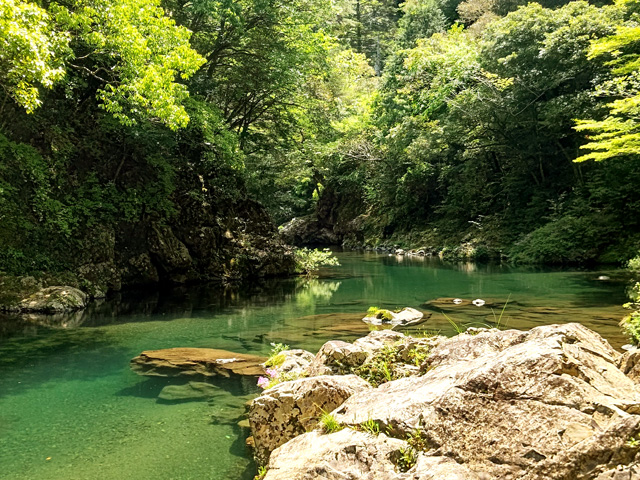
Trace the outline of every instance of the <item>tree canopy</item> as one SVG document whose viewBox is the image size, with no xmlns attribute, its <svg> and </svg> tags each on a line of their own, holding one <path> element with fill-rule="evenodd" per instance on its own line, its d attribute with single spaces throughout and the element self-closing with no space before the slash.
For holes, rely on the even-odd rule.
<svg viewBox="0 0 640 480">
<path fill-rule="evenodd" d="M 590 133 L 589 142 L 581 148 L 591 151 L 579 157 L 577 161 L 594 160 L 602 160 L 615 157 L 636 156 L 640 153 L 640 25 L 640 3 L 633 0 L 619 0 L 616 5 L 625 15 L 625 21 L 616 27 L 615 33 L 593 42 L 589 52 L 589 59 L 605 59 L 606 64 L 611 68 L 611 78 L 598 85 L 594 94 L 601 98 L 613 100 L 606 103 L 605 117 L 599 120 L 578 120 L 576 130 Z"/>
<path fill-rule="evenodd" d="M 0 260 L 20 257 L 26 248 L 60 259 L 51 251 L 73 251 L 75 239 L 95 225 L 122 222 L 173 221 L 184 198 L 206 203 L 211 196 L 230 205 L 251 197 L 262 202 L 279 225 L 296 216 L 313 214 L 346 237 L 373 245 L 411 237 L 425 244 L 482 243 L 524 261 L 574 262 L 619 259 L 640 246 L 639 195 L 632 186 L 640 174 L 638 1 L 620 0 L 614 4 L 558 0 L 539 2 L 467 0 L 336 0 L 192 0 L 65 0 L 55 3 L 21 0 L 0 0 L 0 217 L 2 221 Z"/>
</svg>

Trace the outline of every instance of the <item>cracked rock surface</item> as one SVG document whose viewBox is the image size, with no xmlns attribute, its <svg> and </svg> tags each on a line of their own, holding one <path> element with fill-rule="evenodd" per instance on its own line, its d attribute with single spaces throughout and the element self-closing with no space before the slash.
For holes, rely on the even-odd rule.
<svg viewBox="0 0 640 480">
<path fill-rule="evenodd" d="M 354 375 L 343 375 L 339 376 L 319 376 L 284 382 L 268 390 L 251 403 L 249 418 L 255 445 L 255 457 L 260 464 L 266 464 L 272 451 L 297 436 L 315 428 L 323 412 L 329 412 L 339 406 L 350 396 L 359 391 L 370 389 L 370 385 L 363 379 Z"/>
<path fill-rule="evenodd" d="M 385 434 L 376 436 L 349 428 L 330 435 L 322 435 L 316 431 L 296 437 L 273 452 L 265 480 L 326 478 L 427 479 L 474 479 L 625 480 L 640 479 L 640 431 L 640 386 L 617 366 L 623 365 L 622 356 L 597 334 L 578 324 L 540 326 L 529 331 L 481 331 L 475 335 L 465 334 L 439 341 L 421 367 L 421 374 L 395 380 L 374 388 L 356 392 L 332 413 L 346 427 L 355 427 L 373 419 Z M 406 452 L 411 438 L 417 431 L 422 440 L 409 469 L 399 469 L 398 452 Z"/>
</svg>

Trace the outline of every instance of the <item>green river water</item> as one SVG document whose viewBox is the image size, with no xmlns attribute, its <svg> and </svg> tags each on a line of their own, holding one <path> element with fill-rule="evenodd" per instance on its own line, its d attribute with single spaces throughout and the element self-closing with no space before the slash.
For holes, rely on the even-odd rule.
<svg viewBox="0 0 640 480">
<path fill-rule="evenodd" d="M 369 332 L 360 318 L 370 305 L 388 308 L 411 306 L 432 315 L 418 330 L 453 335 L 454 329 L 441 310 L 456 324 L 489 324 L 498 320 L 507 327 L 527 328 L 550 323 L 576 321 L 598 331 L 617 348 L 626 342 L 616 325 L 625 311 L 619 306 L 625 302 L 625 281 L 619 272 L 550 270 L 467 264 L 444 264 L 435 259 L 391 257 L 377 254 L 340 253 L 341 266 L 324 271 L 321 278 L 307 282 L 300 279 L 278 280 L 244 291 L 214 287 L 183 288 L 164 292 L 129 294 L 90 308 L 87 312 L 68 319 L 66 328 L 48 328 L 28 320 L 0 319 L 0 479 L 5 480 L 140 480 L 200 480 L 251 479 L 256 472 L 245 444 L 247 429 L 238 425 L 245 411 L 244 404 L 258 393 L 254 378 L 210 379 L 217 393 L 206 401 L 168 402 L 157 398 L 163 386 L 184 382 L 178 379 L 140 377 L 129 370 L 129 360 L 144 350 L 174 347 L 207 347 L 267 355 L 272 341 L 315 352 L 328 339 L 352 340 Z M 454 306 L 450 298 L 484 299 L 494 307 Z M 598 280 L 602 274 L 611 279 Z"/>
</svg>

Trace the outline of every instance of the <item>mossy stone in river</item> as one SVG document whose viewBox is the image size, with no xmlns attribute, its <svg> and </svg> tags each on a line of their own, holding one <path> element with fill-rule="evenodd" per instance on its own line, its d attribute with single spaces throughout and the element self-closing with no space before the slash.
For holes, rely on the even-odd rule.
<svg viewBox="0 0 640 480">
<path fill-rule="evenodd" d="M 73 287 L 67 286 L 53 286 L 41 290 L 31 295 L 20 302 L 19 307 L 22 312 L 45 313 L 60 313 L 73 311 L 82 309 L 86 307 L 88 299 L 87 295 L 83 292 Z"/>
</svg>

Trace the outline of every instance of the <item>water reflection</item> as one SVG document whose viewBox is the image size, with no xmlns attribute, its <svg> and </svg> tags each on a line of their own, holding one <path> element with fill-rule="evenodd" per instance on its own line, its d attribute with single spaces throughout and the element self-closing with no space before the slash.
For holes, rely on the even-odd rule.
<svg viewBox="0 0 640 480">
<path fill-rule="evenodd" d="M 321 281 L 317 279 L 301 279 L 299 283 L 300 287 L 296 289 L 297 293 L 295 298 L 297 303 L 301 305 L 313 305 L 319 302 L 328 302 L 338 290 L 341 284 L 339 281 Z"/>
</svg>

